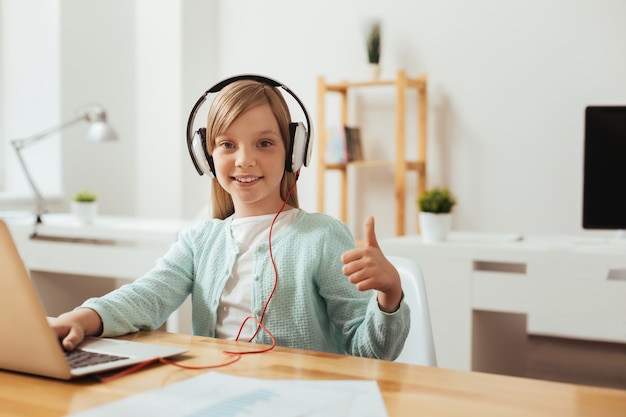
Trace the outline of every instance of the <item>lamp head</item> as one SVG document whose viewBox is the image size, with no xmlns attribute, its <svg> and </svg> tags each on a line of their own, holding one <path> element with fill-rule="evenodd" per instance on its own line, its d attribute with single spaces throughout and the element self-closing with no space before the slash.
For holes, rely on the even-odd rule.
<svg viewBox="0 0 626 417">
<path fill-rule="evenodd" d="M 117 140 L 117 135 L 113 128 L 106 122 L 106 111 L 101 107 L 97 106 L 90 109 L 85 113 L 84 117 L 90 124 L 90 125 L 86 133 L 86 137 L 87 141 L 93 143 Z"/>
</svg>

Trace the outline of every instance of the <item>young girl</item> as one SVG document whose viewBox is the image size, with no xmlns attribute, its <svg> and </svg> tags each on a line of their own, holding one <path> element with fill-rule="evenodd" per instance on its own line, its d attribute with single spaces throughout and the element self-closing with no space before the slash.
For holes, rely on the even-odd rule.
<svg viewBox="0 0 626 417">
<path fill-rule="evenodd" d="M 355 248 L 353 236 L 343 223 L 329 216 L 299 209 L 296 190 L 297 172 L 290 172 L 292 146 L 289 128 L 291 120 L 286 102 L 276 86 L 254 79 L 243 79 L 229 83 L 220 89 L 210 108 L 206 130 L 206 145 L 213 175 L 212 202 L 214 218 L 182 231 L 177 241 L 151 271 L 135 281 L 99 298 L 89 299 L 79 308 L 50 319 L 50 323 L 66 349 L 71 350 L 87 335 L 116 336 L 144 329 L 158 329 L 191 293 L 193 309 L 192 326 L 194 335 L 243 340 L 271 345 L 273 339 L 282 346 L 392 360 L 401 353 L 409 328 L 409 309 L 404 301 L 398 272 L 383 255 L 376 242 L 373 217 L 365 221 L 365 246 Z"/>
</svg>

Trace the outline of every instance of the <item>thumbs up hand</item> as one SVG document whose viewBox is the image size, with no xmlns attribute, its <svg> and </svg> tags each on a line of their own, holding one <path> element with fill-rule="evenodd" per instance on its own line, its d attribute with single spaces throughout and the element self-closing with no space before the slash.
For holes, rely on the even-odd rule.
<svg viewBox="0 0 626 417">
<path fill-rule="evenodd" d="M 378 245 L 375 233 L 375 223 L 373 217 L 368 217 L 365 222 L 364 229 L 365 245 L 345 252 L 341 258 L 344 265 L 342 271 L 359 291 L 374 290 L 378 291 L 377 298 L 379 306 L 384 312 L 393 312 L 398 309 L 402 298 L 402 291 L 400 277 L 397 270 L 385 257 Z"/>
</svg>

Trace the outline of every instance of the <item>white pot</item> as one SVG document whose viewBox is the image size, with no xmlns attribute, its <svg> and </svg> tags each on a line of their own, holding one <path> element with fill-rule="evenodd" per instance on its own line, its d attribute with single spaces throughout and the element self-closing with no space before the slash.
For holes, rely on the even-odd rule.
<svg viewBox="0 0 626 417">
<path fill-rule="evenodd" d="M 442 241 L 445 241 L 448 233 L 451 227 L 451 221 L 452 217 L 451 213 L 437 213 L 419 212 L 419 220 L 422 239 L 423 243 L 430 243 Z"/>
<path fill-rule="evenodd" d="M 381 72 L 381 68 L 379 63 L 368 63 L 370 79 L 377 80 L 380 78 Z"/>
<path fill-rule="evenodd" d="M 71 209 L 72 213 L 80 223 L 86 225 L 93 224 L 97 216 L 98 210 L 98 206 L 97 202 L 83 202 L 71 201 Z"/>
</svg>

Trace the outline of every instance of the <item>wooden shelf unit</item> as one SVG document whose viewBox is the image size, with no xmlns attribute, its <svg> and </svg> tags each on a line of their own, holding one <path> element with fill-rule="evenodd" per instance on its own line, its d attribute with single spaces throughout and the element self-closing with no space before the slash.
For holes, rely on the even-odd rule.
<svg viewBox="0 0 626 417">
<path fill-rule="evenodd" d="M 318 212 L 324 212 L 325 206 L 325 175 L 327 170 L 336 170 L 340 172 L 340 219 L 347 223 L 347 172 L 348 166 L 370 167 L 390 167 L 394 169 L 394 177 L 396 220 L 396 235 L 400 236 L 407 233 L 405 224 L 406 220 L 405 205 L 406 197 L 406 175 L 408 171 L 416 171 L 418 176 L 417 187 L 418 194 L 426 188 L 426 160 L 427 116 L 427 86 L 426 77 L 423 73 L 415 78 L 408 78 L 404 70 L 399 70 L 396 75 L 395 79 L 350 82 L 346 81 L 334 84 L 328 84 L 323 77 L 318 77 L 318 121 L 317 125 L 318 139 Z M 328 140 L 328 134 L 325 117 L 326 97 L 328 93 L 340 94 L 341 110 L 340 120 L 343 125 L 348 124 L 348 90 L 375 86 L 388 86 L 395 87 L 395 158 L 391 161 L 356 161 L 345 163 L 327 163 L 325 159 L 325 152 Z M 417 93 L 417 146 L 418 160 L 406 160 L 406 98 L 408 89 L 415 89 Z M 416 214 L 418 209 L 416 204 Z"/>
</svg>

